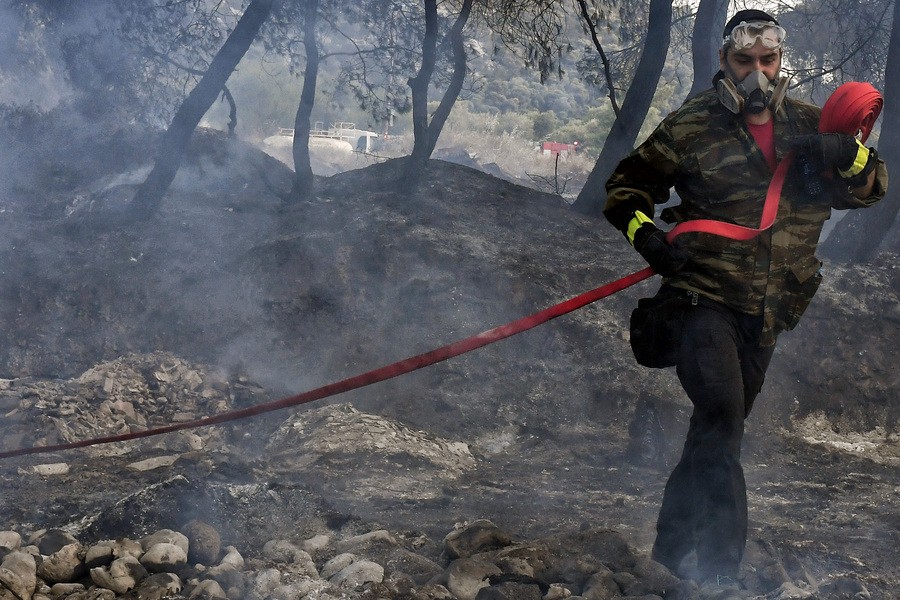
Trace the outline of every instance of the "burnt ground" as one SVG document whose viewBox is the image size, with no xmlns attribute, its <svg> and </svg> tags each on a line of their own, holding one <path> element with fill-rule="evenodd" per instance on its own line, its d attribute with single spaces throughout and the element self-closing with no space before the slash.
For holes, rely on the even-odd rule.
<svg viewBox="0 0 900 600">
<path fill-rule="evenodd" d="M 411 356 L 527 315 L 644 266 L 607 224 L 572 213 L 562 199 L 511 184 L 465 167 L 433 160 L 419 187 L 397 186 L 398 165 L 390 162 L 320 180 L 315 200 L 286 202 L 290 173 L 280 162 L 213 132 L 197 132 L 193 148 L 158 216 L 140 224 L 114 221 L 148 168 L 147 140 L 132 131 L 98 132 L 88 147 L 76 138 L 32 139 L 31 154 L 16 155 L 15 174 L 3 182 L 0 306 L 0 377 L 10 380 L 3 394 L 4 449 L 54 440 L 37 402 L 25 418 L 16 409 L 35 394 L 54 407 L 61 400 L 34 392 L 34 384 L 72 380 L 101 362 L 162 351 L 215 371 L 224 382 L 252 382 L 255 393 L 229 396 L 232 408 L 289 395 Z M 139 471 L 127 468 L 138 456 L 78 451 L 3 460 L 0 528 L 27 529 L 74 524 L 95 536 L 129 535 L 201 509 L 238 545 L 252 548 L 287 528 L 299 537 L 321 526 L 370 528 L 376 524 L 439 539 L 458 521 L 487 517 L 520 539 L 576 530 L 585 523 L 617 528 L 646 551 L 665 477 L 677 456 L 690 408 L 672 373 L 636 367 L 624 334 L 630 308 L 656 284 L 645 283 L 521 335 L 455 359 L 333 399 L 437 437 L 467 443 L 476 465 L 424 494 L 410 492 L 396 470 L 367 459 L 297 464 L 271 456 L 265 443 L 290 410 L 222 427 L 222 443 L 184 454 L 169 468 Z M 874 598 L 895 598 L 900 588 L 900 458 L 896 358 L 900 319 L 895 248 L 864 265 L 828 265 L 827 281 L 800 327 L 783 337 L 748 429 L 744 457 L 750 497 L 752 546 L 778 555 L 793 578 L 820 581 L 848 572 L 863 581 Z M 381 478 L 385 492 L 362 494 L 353 477 L 361 468 Z M 68 462 L 68 475 L 23 475 L 31 464 Z M 236 489 L 265 488 L 264 500 L 238 500 Z M 436 470 L 409 464 L 402 468 L 432 478 Z M 104 396 L 87 394 L 80 401 L 97 404 Z"/>
</svg>

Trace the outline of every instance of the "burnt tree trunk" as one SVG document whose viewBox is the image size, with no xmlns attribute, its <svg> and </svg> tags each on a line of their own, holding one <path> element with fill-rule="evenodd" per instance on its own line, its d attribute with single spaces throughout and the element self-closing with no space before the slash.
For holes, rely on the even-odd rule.
<svg viewBox="0 0 900 600">
<path fill-rule="evenodd" d="M 223 86 L 223 98 L 229 103 L 229 112 L 228 133 L 229 137 L 235 136 L 235 134 L 237 123 L 237 109 L 236 102 L 233 96 L 227 86 Z"/>
<path fill-rule="evenodd" d="M 453 54 L 453 71 L 450 83 L 428 125 L 425 144 L 422 153 L 424 157 L 422 162 L 427 161 L 433 152 L 444 125 L 461 91 L 467 72 L 467 60 L 463 35 L 463 30 L 468 20 L 474 0 L 464 0 L 459 14 L 449 33 L 449 37 Z"/>
<path fill-rule="evenodd" d="M 900 206 L 900 191 L 895 188 L 890 190 L 880 203 L 866 209 L 852 211 L 837 224 L 822 246 L 822 254 L 831 260 L 861 262 L 872 258 L 895 224 Z M 885 71 L 884 105 L 882 126 L 878 147 L 879 153 L 889 167 L 900 163 L 900 2 L 894 2 L 893 22 Z"/>
<path fill-rule="evenodd" d="M 306 57 L 306 66 L 300 100 L 294 123 L 294 132 L 292 148 L 294 167 L 295 172 L 290 197 L 295 200 L 311 196 L 314 191 L 314 178 L 310 160 L 309 143 L 312 110 L 314 106 L 319 64 L 319 57 L 315 31 L 317 22 L 318 0 L 305 0 L 304 46 Z"/>
<path fill-rule="evenodd" d="M 438 31 L 438 23 L 437 4 L 436 0 L 425 0 L 425 30 L 422 45 L 422 62 L 416 76 L 408 80 L 412 97 L 412 112 L 414 143 L 409 162 L 408 174 L 412 176 L 427 162 L 429 156 L 428 147 L 428 90 L 435 66 Z"/>
<path fill-rule="evenodd" d="M 721 31 L 724 24 L 727 12 L 728 0 L 700 0 L 698 7 L 692 35 L 692 48 L 693 78 L 692 87 L 688 95 L 688 99 L 710 87 L 712 79 L 719 69 L 719 61 L 718 52 L 722 45 Z"/>
<path fill-rule="evenodd" d="M 670 40 L 673 0 L 651 0 L 646 41 L 633 80 L 623 101 L 619 114 L 613 124 L 598 158 L 584 186 L 573 205 L 574 210 L 593 216 L 601 216 L 605 197 L 605 184 L 620 160 L 631 151 L 649 108 L 663 69 Z"/>
<path fill-rule="evenodd" d="M 198 83 L 178 109 L 171 124 L 161 138 L 153 169 L 137 191 L 132 202 L 132 214 L 137 218 L 147 218 L 157 211 L 166 192 L 174 179 L 191 136 L 203 116 L 213 104 L 238 63 L 244 55 L 272 10 L 275 0 L 252 0 L 250 4 Z"/>
</svg>

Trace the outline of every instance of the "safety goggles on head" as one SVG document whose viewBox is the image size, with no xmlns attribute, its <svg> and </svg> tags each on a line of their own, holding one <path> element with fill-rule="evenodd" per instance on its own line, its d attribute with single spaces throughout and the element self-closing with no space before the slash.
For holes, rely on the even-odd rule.
<svg viewBox="0 0 900 600">
<path fill-rule="evenodd" d="M 786 36 L 786 31 L 780 26 L 771 22 L 759 21 L 747 22 L 743 21 L 733 29 L 730 35 L 724 39 L 723 44 L 738 49 L 748 49 L 754 46 L 758 40 L 768 49 L 780 48 Z"/>
</svg>

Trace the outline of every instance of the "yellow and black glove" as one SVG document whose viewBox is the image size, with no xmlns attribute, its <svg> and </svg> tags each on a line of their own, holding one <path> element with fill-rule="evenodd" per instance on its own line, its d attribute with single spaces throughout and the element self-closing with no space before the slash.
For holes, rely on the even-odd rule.
<svg viewBox="0 0 900 600">
<path fill-rule="evenodd" d="M 868 148 L 851 135 L 835 133 L 826 133 L 792 137 L 790 141 L 791 146 L 817 163 L 828 169 L 834 169 L 844 182 L 851 188 L 861 187 L 866 184 L 869 174 L 875 169 L 877 162 L 877 153 L 874 148 Z"/>
<path fill-rule="evenodd" d="M 665 277 L 669 277 L 674 275 L 684 268 L 688 260 L 687 252 L 667 242 L 665 233 L 655 226 L 651 219 L 639 211 L 636 211 L 625 232 L 627 238 L 655 272 Z"/>
</svg>

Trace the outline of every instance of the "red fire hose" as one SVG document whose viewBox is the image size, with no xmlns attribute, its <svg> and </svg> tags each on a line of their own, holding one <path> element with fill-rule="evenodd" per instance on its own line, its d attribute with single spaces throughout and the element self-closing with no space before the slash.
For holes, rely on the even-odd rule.
<svg viewBox="0 0 900 600">
<path fill-rule="evenodd" d="M 17 456 L 45 453 L 154 436 L 167 433 L 237 420 L 307 403 L 383 381 L 460 355 L 528 330 L 627 288 L 654 275 L 654 271 L 649 267 L 523 318 L 441 347 L 349 378 L 282 399 L 194 420 L 146 430 L 59 444 L 18 449 L 0 452 L 0 459 Z M 838 132 L 853 135 L 861 131 L 863 142 L 867 138 L 882 107 L 882 96 L 868 83 L 849 83 L 843 85 L 831 96 L 823 109 L 821 132 Z M 771 226 L 775 219 L 782 186 L 792 157 L 789 153 L 778 166 L 769 187 L 759 228 L 751 228 L 710 220 L 696 220 L 678 224 L 666 235 L 669 241 L 686 232 L 704 232 L 741 240 L 750 239 Z"/>
<path fill-rule="evenodd" d="M 849 82 L 840 86 L 827 100 L 822 110 L 819 127 L 819 133 L 842 133 L 850 135 L 861 134 L 861 141 L 865 142 L 869 137 L 875 122 L 883 107 L 883 99 L 881 95 L 871 84 L 863 82 Z"/>
<path fill-rule="evenodd" d="M 517 334 L 613 294 L 654 275 L 654 271 L 648 267 L 637 272 L 523 318 L 419 355 L 402 360 L 365 373 L 282 399 L 222 413 L 212 416 L 151 429 L 73 442 L 0 452 L 0 458 L 58 451 L 101 444 L 130 440 L 241 419 L 310 402 L 380 382 L 446 360 Z"/>
</svg>

